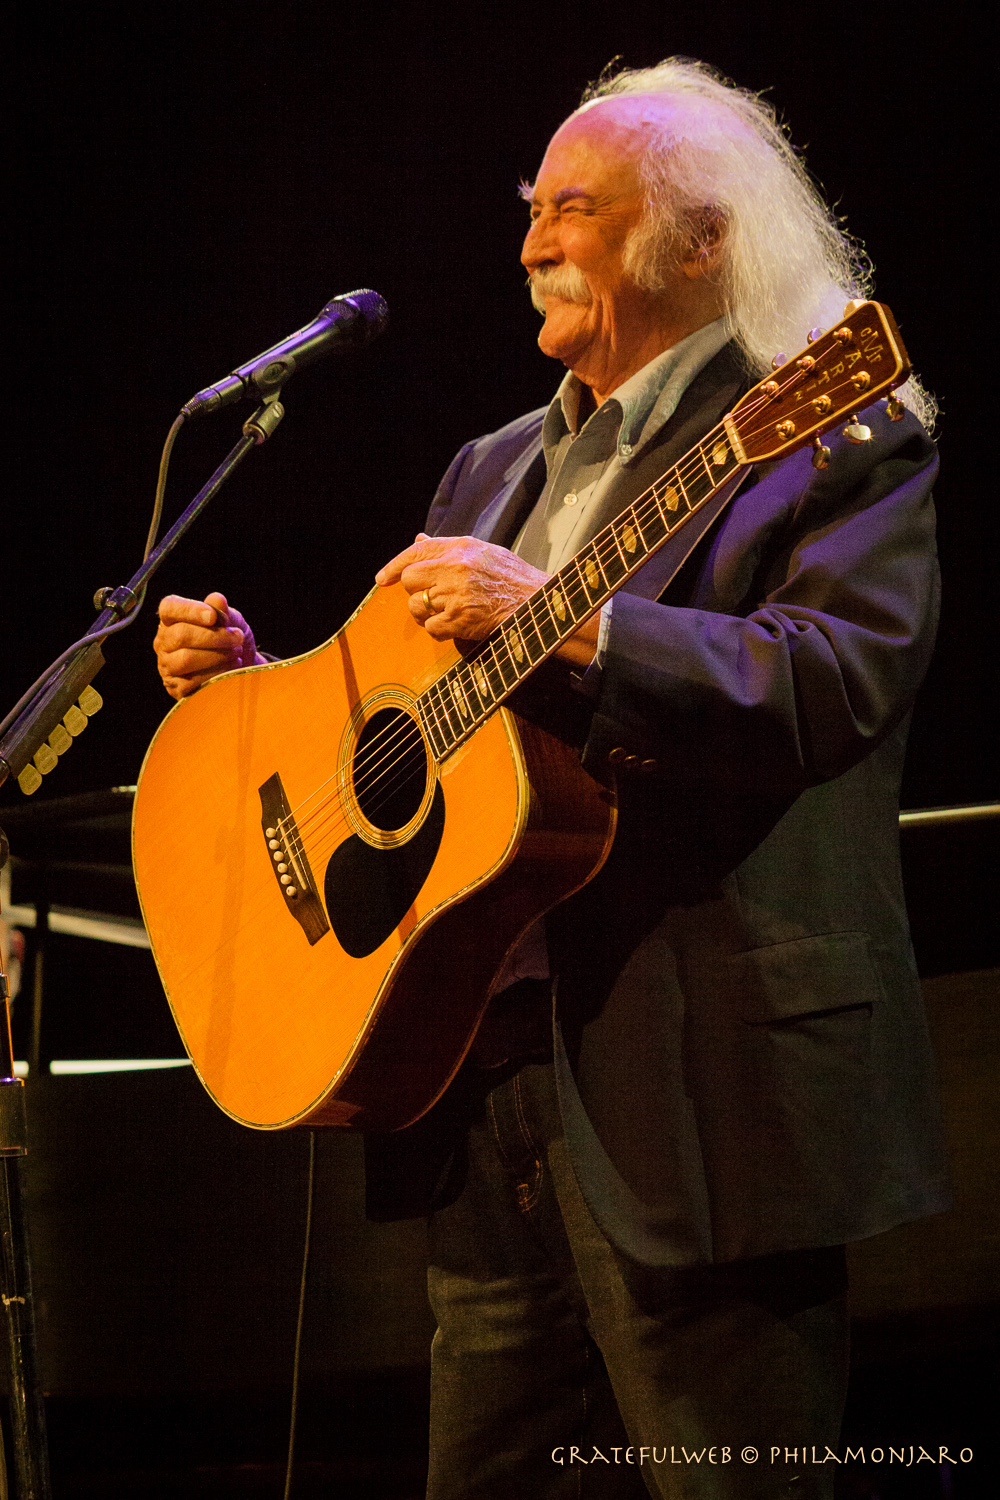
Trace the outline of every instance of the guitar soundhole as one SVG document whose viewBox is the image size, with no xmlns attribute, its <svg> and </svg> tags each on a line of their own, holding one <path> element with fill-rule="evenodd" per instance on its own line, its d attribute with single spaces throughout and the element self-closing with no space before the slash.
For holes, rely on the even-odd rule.
<svg viewBox="0 0 1000 1500">
<path fill-rule="evenodd" d="M 364 726 L 354 751 L 352 773 L 355 798 L 362 815 L 374 828 L 387 833 L 404 828 L 418 813 L 425 795 L 428 765 L 424 742 L 418 726 L 408 714 L 396 708 L 386 708 L 375 713 Z"/>
<path fill-rule="evenodd" d="M 439 783 L 428 796 L 429 761 L 422 735 L 412 716 L 397 708 L 383 708 L 374 713 L 361 731 L 351 761 L 354 804 L 370 828 L 347 837 L 331 854 L 324 876 L 324 894 L 329 921 L 340 944 L 350 956 L 361 958 L 375 951 L 403 923 L 431 871 L 441 843 L 445 818 L 444 794 Z"/>
</svg>

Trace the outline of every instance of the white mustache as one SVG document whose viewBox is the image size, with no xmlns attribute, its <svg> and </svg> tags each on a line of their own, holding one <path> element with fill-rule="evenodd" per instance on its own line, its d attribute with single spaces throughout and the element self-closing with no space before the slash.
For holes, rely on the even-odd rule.
<svg viewBox="0 0 1000 1500">
<path fill-rule="evenodd" d="M 545 296 L 554 296 L 574 304 L 587 305 L 593 298 L 584 274 L 572 263 L 566 262 L 557 266 L 544 266 L 531 273 L 529 277 L 530 296 L 534 307 L 541 314 L 545 313 Z"/>
</svg>

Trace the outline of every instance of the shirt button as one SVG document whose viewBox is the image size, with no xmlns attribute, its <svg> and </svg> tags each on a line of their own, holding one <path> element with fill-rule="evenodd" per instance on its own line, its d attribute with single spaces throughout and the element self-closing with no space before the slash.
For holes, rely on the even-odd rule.
<svg viewBox="0 0 1000 1500">
<path fill-rule="evenodd" d="M 578 497 L 577 493 L 571 491 L 564 496 L 563 504 L 567 506 L 572 506 L 578 504 Z"/>
<path fill-rule="evenodd" d="M 632 445 L 628 443 L 623 443 L 619 450 L 622 457 L 627 458 L 631 456 L 633 451 Z"/>
</svg>

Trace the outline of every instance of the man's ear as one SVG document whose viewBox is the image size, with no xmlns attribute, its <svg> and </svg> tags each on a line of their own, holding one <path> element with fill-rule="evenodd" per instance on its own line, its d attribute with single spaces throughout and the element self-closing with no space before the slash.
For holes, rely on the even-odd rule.
<svg viewBox="0 0 1000 1500">
<path fill-rule="evenodd" d="M 679 263 L 684 275 L 691 280 L 711 276 L 717 268 L 724 248 L 726 233 L 726 222 L 724 213 L 716 207 L 702 209 L 693 215 L 686 237 L 685 248 Z"/>
</svg>

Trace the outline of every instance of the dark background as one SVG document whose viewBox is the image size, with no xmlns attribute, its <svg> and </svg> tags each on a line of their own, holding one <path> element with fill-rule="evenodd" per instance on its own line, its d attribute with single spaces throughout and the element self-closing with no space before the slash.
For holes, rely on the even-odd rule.
<svg viewBox="0 0 1000 1500">
<path fill-rule="evenodd" d="M 155 580 L 151 593 L 224 591 L 253 621 L 259 645 L 283 655 L 313 647 L 338 627 L 366 593 L 375 569 L 418 529 L 437 480 L 460 443 L 548 400 L 562 371 L 542 356 L 517 254 L 527 219 L 515 185 L 535 173 L 549 135 L 613 56 L 638 67 L 675 53 L 702 58 L 774 101 L 828 195 L 876 263 L 876 293 L 892 307 L 917 368 L 942 402 L 940 507 L 945 606 L 938 652 L 914 720 L 904 808 L 995 798 L 990 699 L 994 443 L 983 274 L 991 275 L 984 41 L 953 7 L 687 3 L 337 6 L 287 3 L 21 7 L 13 14 L 7 145 L 14 224 L 3 428 L 6 475 L 0 713 L 89 622 L 94 588 L 126 581 L 140 562 L 165 430 L 188 396 L 309 320 L 332 295 L 368 285 L 392 308 L 389 333 L 369 350 L 304 371 L 286 388 L 284 425 L 241 469 Z M 254 1494 L 247 1462 L 256 1454 L 276 1495 L 296 1290 L 306 1140 L 243 1132 L 212 1109 L 187 1071 L 107 1080 L 37 1079 L 32 1170 L 43 1344 L 61 1495 L 155 1493 L 109 1473 L 157 1422 L 158 1464 L 243 1462 L 231 1492 L 217 1476 L 162 1493 Z M 851 1433 L 971 1441 L 990 1280 L 989 1163 L 982 1127 L 995 1034 L 988 994 L 944 987 L 932 1005 L 960 1187 L 959 1214 L 873 1241 L 855 1285 L 862 1330 Z M 418 1230 L 363 1225 L 356 1139 L 321 1136 L 319 1256 L 305 1346 L 308 1387 L 348 1369 L 412 1367 L 426 1345 Z M 53 937 L 45 1014 L 54 1056 L 169 1055 L 180 1050 L 147 953 Z M 908 876 L 924 975 L 996 963 L 996 927 L 988 927 L 986 866 L 996 838 L 980 827 L 908 834 Z M 168 705 L 153 667 L 150 606 L 137 625 L 107 645 L 108 664 L 95 683 L 107 703 L 34 800 L 136 781 L 144 749 Z M 242 416 L 230 410 L 181 434 L 171 470 L 169 522 L 236 439 Z M 423 1371 L 411 1401 L 397 1378 L 371 1405 L 375 1448 L 415 1411 L 410 1457 L 419 1471 Z M 335 1447 L 327 1400 L 307 1429 L 305 1457 L 328 1462 Z M 67 904 L 116 906 L 97 887 Z M 25 801 L 10 784 L 0 790 L 0 810 Z M 947 1492 L 890 1484 L 881 1496 Z M 194 1392 L 184 1410 L 163 1405 L 169 1392 Z M 337 1421 L 360 1423 L 357 1394 Z M 407 1494 L 380 1478 L 371 1494 Z M 976 1494 L 965 1470 L 953 1493 Z"/>
</svg>

